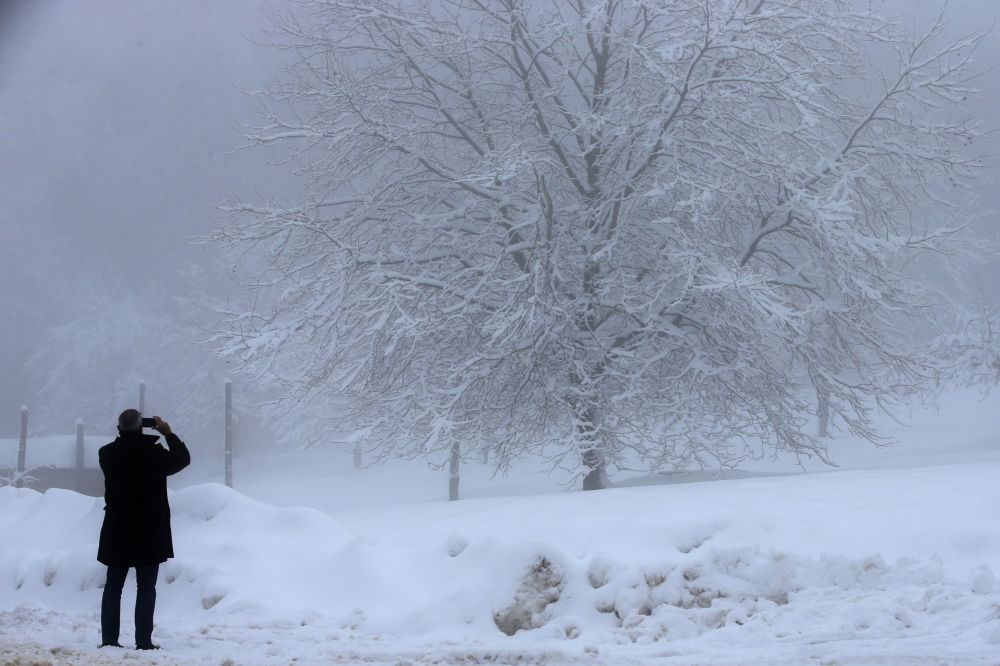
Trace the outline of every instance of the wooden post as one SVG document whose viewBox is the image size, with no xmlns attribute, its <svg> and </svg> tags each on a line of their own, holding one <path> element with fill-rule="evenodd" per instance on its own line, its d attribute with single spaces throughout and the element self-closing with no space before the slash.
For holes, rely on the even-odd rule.
<svg viewBox="0 0 1000 666">
<path fill-rule="evenodd" d="M 77 492 L 82 492 L 82 483 L 84 464 L 84 422 L 82 418 L 77 418 L 76 423 L 76 456 L 75 479 L 75 484 Z"/>
<path fill-rule="evenodd" d="M 449 469 L 449 500 L 459 500 L 460 467 L 460 442 L 456 439 L 452 442 Z"/>
<path fill-rule="evenodd" d="M 145 417 L 144 409 L 145 405 L 145 393 L 146 385 L 144 381 L 140 379 L 139 388 L 139 400 L 138 411 Z"/>
<path fill-rule="evenodd" d="M 226 379 L 225 384 L 225 441 L 224 445 L 225 467 L 225 486 L 233 488 L 232 471 L 232 383 L 230 379 Z"/>
<path fill-rule="evenodd" d="M 236 412 L 234 411 L 232 415 L 232 450 L 234 458 L 241 453 L 241 417 L 240 412 Z"/>
<path fill-rule="evenodd" d="M 26 451 L 29 407 L 21 406 L 20 411 L 21 420 L 17 467 L 17 477 L 15 485 L 19 488 L 24 486 L 23 478 L 26 471 Z"/>
<path fill-rule="evenodd" d="M 361 446 L 360 442 L 356 442 L 353 447 L 353 462 L 355 470 L 360 470 L 362 467 L 362 453 Z"/>
</svg>

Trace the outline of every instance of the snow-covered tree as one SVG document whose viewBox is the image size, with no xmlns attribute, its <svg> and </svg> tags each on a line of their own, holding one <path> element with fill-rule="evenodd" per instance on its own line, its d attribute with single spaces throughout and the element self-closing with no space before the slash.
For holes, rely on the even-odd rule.
<svg viewBox="0 0 1000 666">
<path fill-rule="evenodd" d="M 934 338 L 931 345 L 931 356 L 939 362 L 942 377 L 952 384 L 978 387 L 986 393 L 1000 384 L 1000 308 L 981 306 L 962 310 L 952 329 Z"/>
<path fill-rule="evenodd" d="M 912 331 L 947 305 L 908 268 L 917 255 L 931 255 L 957 239 L 961 227 L 953 206 L 963 202 L 979 162 L 969 156 L 978 126 L 962 116 L 962 103 L 972 93 L 970 63 L 979 35 L 943 43 L 941 22 L 917 38 L 853 2 L 830 0 L 302 0 L 299 12 L 280 23 L 279 43 L 299 53 L 286 79 L 267 94 L 282 108 L 249 133 L 250 144 L 286 144 L 306 184 L 299 201 L 229 202 L 230 219 L 212 237 L 239 250 L 256 295 L 253 307 L 231 309 L 216 342 L 262 376 L 282 376 L 298 398 L 337 406 L 323 428 L 357 430 L 376 454 L 462 459 L 490 447 L 499 466 L 530 450 L 580 470 L 585 489 L 605 487 L 608 466 L 674 467 L 735 464 L 746 456 L 781 451 L 827 459 L 824 442 L 809 433 L 820 402 L 832 426 L 875 440 L 872 411 L 931 378 Z"/>
</svg>

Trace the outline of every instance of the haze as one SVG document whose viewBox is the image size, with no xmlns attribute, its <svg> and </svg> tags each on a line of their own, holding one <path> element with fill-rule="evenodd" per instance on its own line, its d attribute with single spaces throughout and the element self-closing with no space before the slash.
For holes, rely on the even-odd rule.
<svg viewBox="0 0 1000 666">
<path fill-rule="evenodd" d="M 282 2 L 161 2 L 126 0 L 18 2 L 6 1 L 0 14 L 0 238 L 0 299 L 2 356 L 0 360 L 0 435 L 15 436 L 18 425 L 17 407 L 37 402 L 38 384 L 23 365 L 45 330 L 131 293 L 140 300 L 155 302 L 165 318 L 179 316 L 173 296 L 190 296 L 192 266 L 207 272 L 203 286 L 222 296 L 234 288 L 210 248 L 190 245 L 184 238 L 206 232 L 215 212 L 208 205 L 227 196 L 286 191 L 295 181 L 284 169 L 266 167 L 267 155 L 260 150 L 233 152 L 242 142 L 237 126 L 252 120 L 256 102 L 239 89 L 258 89 L 281 72 L 281 54 L 251 42 L 262 39 L 267 10 L 282 10 Z M 974 108 L 995 128 L 1000 85 L 1000 32 L 993 31 L 977 58 L 986 72 L 980 82 L 983 98 Z M 990 0 L 951 2 L 946 11 L 954 33 L 977 28 L 1000 18 L 1000 5 Z M 938 2 L 896 0 L 880 3 L 891 14 L 905 13 L 914 26 L 926 25 L 940 7 Z M 997 187 L 987 183 L 981 195 L 989 206 L 1000 203 Z M 983 272 L 984 283 L 993 284 L 1000 271 Z M 983 232 L 997 238 L 996 226 Z"/>
</svg>

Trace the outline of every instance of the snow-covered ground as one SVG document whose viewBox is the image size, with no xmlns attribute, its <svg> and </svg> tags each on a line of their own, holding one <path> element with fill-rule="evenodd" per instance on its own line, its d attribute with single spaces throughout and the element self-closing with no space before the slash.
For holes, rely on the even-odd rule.
<svg viewBox="0 0 1000 666">
<path fill-rule="evenodd" d="M 616 479 L 620 487 L 588 494 L 563 489 L 564 476 L 544 477 L 527 465 L 505 479 L 491 479 L 483 466 L 464 469 L 462 502 L 444 502 L 444 474 L 413 462 L 354 472 L 347 453 L 318 450 L 271 460 L 244 461 L 236 470 L 237 492 L 182 472 L 171 496 L 176 557 L 161 568 L 155 637 L 166 649 L 156 654 L 99 650 L 99 603 L 104 569 L 94 559 L 103 502 L 66 491 L 0 490 L 0 663 L 104 664 L 583 664 L 1000 664 L 1000 526 L 1000 399 L 964 394 L 946 399 L 939 410 L 915 410 L 908 426 L 892 426 L 898 445 L 883 450 L 842 438 L 832 445 L 838 471 L 807 462 L 803 470 L 784 460 L 753 462 L 741 479 L 701 473 Z M 123 598 L 123 644 L 131 643 L 132 579 Z"/>
</svg>

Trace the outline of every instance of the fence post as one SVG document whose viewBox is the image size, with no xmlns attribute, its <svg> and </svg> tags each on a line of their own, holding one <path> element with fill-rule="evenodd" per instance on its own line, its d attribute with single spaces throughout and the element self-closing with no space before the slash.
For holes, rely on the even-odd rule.
<svg viewBox="0 0 1000 666">
<path fill-rule="evenodd" d="M 26 469 L 26 453 L 28 420 L 28 407 L 22 405 L 20 409 L 21 422 L 17 466 L 17 477 L 15 485 L 19 488 L 24 487 L 24 476 Z"/>
<path fill-rule="evenodd" d="M 139 400 L 138 411 L 144 415 L 145 399 L 145 393 L 146 385 L 144 380 L 140 380 L 139 385 Z"/>
<path fill-rule="evenodd" d="M 77 492 L 82 492 L 82 481 L 84 465 L 84 422 L 82 418 L 76 418 L 76 456 L 75 479 L 75 484 Z"/>
<path fill-rule="evenodd" d="M 449 466 L 449 501 L 459 500 L 460 466 L 461 459 L 460 452 L 460 445 L 458 440 L 454 439 L 451 446 Z"/>
<path fill-rule="evenodd" d="M 353 461 L 354 469 L 359 470 L 362 468 L 362 451 L 360 442 L 356 442 L 353 447 Z"/>
<path fill-rule="evenodd" d="M 241 452 L 241 413 L 234 411 L 232 414 L 232 452 L 234 457 Z"/>
<path fill-rule="evenodd" d="M 224 445 L 225 463 L 225 486 L 233 488 L 232 471 L 232 384 L 231 380 L 227 378 L 225 382 L 225 441 Z"/>
</svg>

